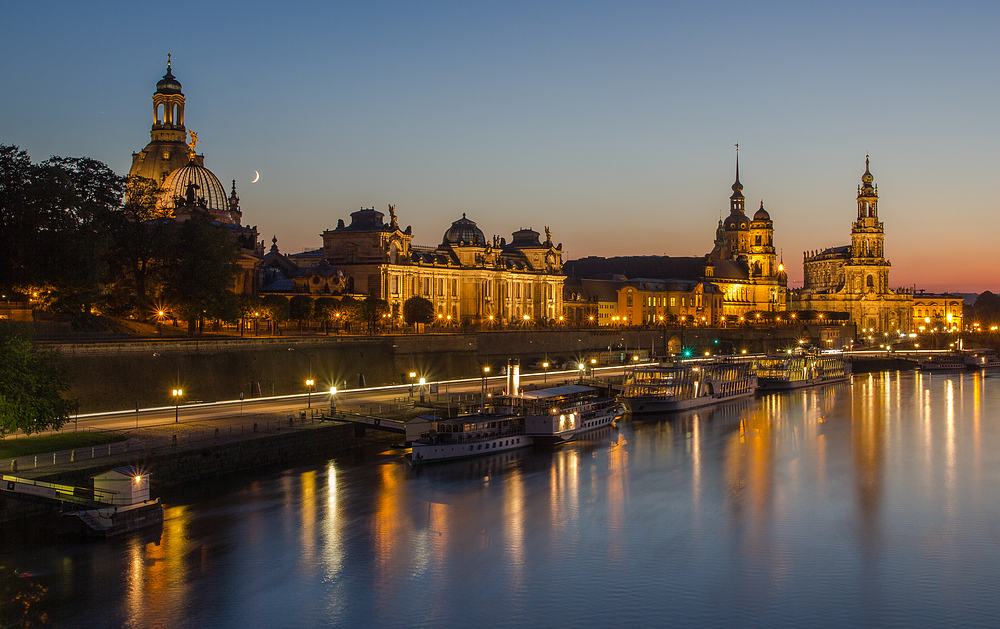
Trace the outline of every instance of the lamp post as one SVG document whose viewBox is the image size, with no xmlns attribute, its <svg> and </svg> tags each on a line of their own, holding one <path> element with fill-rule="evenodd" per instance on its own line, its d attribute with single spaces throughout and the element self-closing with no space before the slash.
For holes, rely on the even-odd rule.
<svg viewBox="0 0 1000 629">
<path fill-rule="evenodd" d="M 544 361 L 546 362 L 543 362 L 543 384 L 547 383 L 547 369 L 549 368 L 550 364 L 548 361 Z"/>
<path fill-rule="evenodd" d="M 176 388 L 172 390 L 172 395 L 174 399 L 175 403 L 175 423 L 179 423 L 179 401 L 183 394 L 183 390 L 180 388 Z"/>
<path fill-rule="evenodd" d="M 175 359 L 171 359 L 175 362 L 176 372 L 175 388 L 172 389 L 172 393 L 175 403 L 175 423 L 178 423 L 178 409 L 179 399 L 183 394 L 180 379 L 180 373 L 179 362 Z M 162 356 L 159 352 L 154 352 L 152 357 L 160 357 Z"/>
<path fill-rule="evenodd" d="M 334 386 L 330 388 L 330 403 L 331 415 L 335 410 L 335 397 L 337 392 L 337 388 L 338 387 Z"/>
<path fill-rule="evenodd" d="M 582 383 L 584 375 L 585 366 L 586 365 L 582 362 L 578 364 L 579 374 L 579 381 Z"/>
<path fill-rule="evenodd" d="M 296 348 L 290 347 L 289 346 L 288 351 L 293 351 L 301 354 L 307 357 L 308 361 L 308 372 L 306 381 L 307 391 L 307 396 L 308 408 L 311 408 L 311 389 L 314 383 L 312 368 L 312 355 Z"/>
<path fill-rule="evenodd" d="M 411 381 L 410 383 L 410 387 L 409 394 L 411 398 L 413 397 L 414 389 L 414 379 L 415 379 L 417 375 L 415 371 L 411 371 L 410 373 L 409 371 L 409 377 Z"/>
<path fill-rule="evenodd" d="M 427 380 L 423 377 L 422 376 L 419 380 L 420 394 L 420 403 L 424 403 L 425 399 L 424 398 L 424 386 Z"/>
<path fill-rule="evenodd" d="M 485 414 L 485 404 L 487 383 L 488 379 L 488 375 L 490 371 L 490 367 L 488 365 L 483 367 L 483 371 L 481 393 L 481 414 Z"/>
</svg>

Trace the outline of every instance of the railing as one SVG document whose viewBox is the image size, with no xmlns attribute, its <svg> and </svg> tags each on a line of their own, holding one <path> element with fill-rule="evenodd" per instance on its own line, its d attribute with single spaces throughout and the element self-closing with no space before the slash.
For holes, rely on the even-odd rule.
<svg viewBox="0 0 1000 629">
<path fill-rule="evenodd" d="M 231 425 L 210 430 L 173 434 L 167 444 L 159 440 L 149 443 L 124 441 L 41 454 L 4 459 L 0 459 L 0 469 L 16 472 L 73 463 L 125 454 L 132 454 L 136 456 L 146 456 L 184 449 L 190 449 L 252 437 L 255 434 L 274 433 L 284 429 L 313 425 L 331 417 L 314 412 L 310 416 L 303 410 L 297 417 L 293 415 L 281 420 L 245 423 L 237 426 Z"/>
</svg>

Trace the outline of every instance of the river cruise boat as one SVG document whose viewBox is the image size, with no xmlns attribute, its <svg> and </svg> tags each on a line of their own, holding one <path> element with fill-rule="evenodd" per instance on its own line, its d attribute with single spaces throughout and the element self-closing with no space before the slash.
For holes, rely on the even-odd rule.
<svg viewBox="0 0 1000 629">
<path fill-rule="evenodd" d="M 414 418 L 406 423 L 406 439 L 412 443 L 411 464 L 417 464 L 484 455 L 527 447 L 533 444 L 532 438 L 525 434 L 524 417 L 509 407 L 502 407 L 495 412 L 462 415 L 444 419 L 429 415 Z"/>
<path fill-rule="evenodd" d="M 932 355 L 927 357 L 919 363 L 919 368 L 924 371 L 962 371 L 966 369 L 965 359 L 962 354 L 954 353 Z"/>
<path fill-rule="evenodd" d="M 817 355 L 779 356 L 759 358 L 754 361 L 754 370 L 758 379 L 758 388 L 762 390 L 789 390 L 849 380 L 851 373 L 851 364 L 841 356 L 821 354 Z"/>
<path fill-rule="evenodd" d="M 758 382 L 751 362 L 738 360 L 725 360 L 697 363 L 664 363 L 653 366 L 638 366 L 628 371 L 619 399 L 632 414 L 672 412 L 702 407 L 753 396 L 756 392 Z"/>
<path fill-rule="evenodd" d="M 1000 356 L 994 349 L 970 349 L 965 351 L 964 356 L 964 362 L 967 367 L 974 369 L 996 369 L 1000 368 Z"/>
<path fill-rule="evenodd" d="M 611 425 L 625 414 L 624 406 L 613 398 L 601 396 L 593 387 L 578 385 L 567 385 L 526 392 L 521 395 L 521 406 L 524 416 L 526 434 L 538 441 L 559 442 L 572 440 L 578 435 Z"/>
</svg>

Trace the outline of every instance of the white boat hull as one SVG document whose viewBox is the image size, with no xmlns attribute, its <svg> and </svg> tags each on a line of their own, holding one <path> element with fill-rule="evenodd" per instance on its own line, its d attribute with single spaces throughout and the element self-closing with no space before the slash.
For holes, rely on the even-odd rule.
<svg viewBox="0 0 1000 629">
<path fill-rule="evenodd" d="M 411 463 L 418 464 L 478 456 L 517 449 L 531 446 L 533 442 L 531 435 L 520 435 L 500 437 L 473 442 L 436 444 L 426 444 L 415 441 L 412 446 Z"/>
<path fill-rule="evenodd" d="M 624 414 L 619 407 L 605 409 L 595 413 L 590 417 L 583 417 L 575 427 L 564 430 L 558 430 L 557 424 L 559 420 L 555 417 L 549 416 L 538 416 L 525 418 L 526 431 L 528 435 L 539 440 L 554 441 L 571 441 L 579 435 L 611 425 Z"/>
<path fill-rule="evenodd" d="M 654 396 L 644 396 L 629 398 L 620 398 L 628 410 L 633 414 L 676 412 L 718 404 L 730 401 L 753 397 L 756 392 L 756 388 L 738 393 L 724 396 L 713 396 L 709 395 L 680 400 L 659 398 Z"/>
</svg>

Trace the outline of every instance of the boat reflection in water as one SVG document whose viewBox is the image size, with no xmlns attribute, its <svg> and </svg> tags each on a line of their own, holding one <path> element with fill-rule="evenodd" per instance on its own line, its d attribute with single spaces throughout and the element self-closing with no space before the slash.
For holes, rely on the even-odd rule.
<svg viewBox="0 0 1000 629">
<path fill-rule="evenodd" d="M 972 370 L 943 376 L 919 371 L 855 374 L 850 382 L 780 392 L 682 412 L 638 415 L 554 448 L 528 448 L 428 466 L 411 466 L 399 455 L 346 456 L 326 463 L 164 493 L 166 513 L 160 544 L 122 539 L 86 544 L 0 545 L 0 564 L 28 573 L 48 591 L 47 610 L 55 626 L 116 627 L 314 627 L 623 626 L 768 627 L 837 626 L 995 626 L 1000 614 L 996 504 L 1000 504 L 1000 438 L 995 410 L 1000 407 L 1000 380 Z"/>
</svg>

